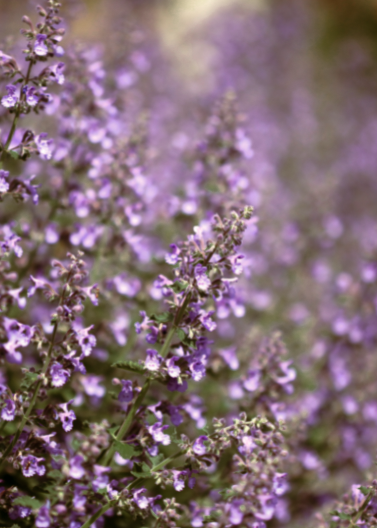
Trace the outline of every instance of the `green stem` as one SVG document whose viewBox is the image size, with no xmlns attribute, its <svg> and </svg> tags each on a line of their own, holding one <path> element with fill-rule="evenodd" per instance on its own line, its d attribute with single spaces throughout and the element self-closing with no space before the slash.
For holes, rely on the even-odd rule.
<svg viewBox="0 0 377 528">
<path fill-rule="evenodd" d="M 31 400 L 29 406 L 26 411 L 20 423 L 16 433 L 11 443 L 10 443 L 0 459 L 0 468 L 4 462 L 11 451 L 17 442 L 31 413 L 34 408 L 38 395 L 38 394 L 43 382 L 43 376 L 47 371 L 50 364 L 52 351 L 56 335 L 58 324 L 59 323 L 55 322 L 52 336 L 48 353 L 41 372 L 41 377 L 36 386 Z"/>
<path fill-rule="evenodd" d="M 96 513 L 81 526 L 81 528 L 90 528 L 95 521 L 100 517 L 107 511 L 116 505 L 117 501 L 115 500 L 111 500 L 113 501 L 110 501 L 105 505 Z"/>
<path fill-rule="evenodd" d="M 116 440 L 120 441 L 129 430 L 131 427 L 136 413 L 142 403 L 152 381 L 148 378 L 145 383 L 142 389 L 134 402 L 131 408 L 119 430 L 116 436 Z M 107 467 L 111 462 L 115 452 L 114 442 L 112 441 L 107 453 L 105 453 L 102 464 Z"/>
</svg>

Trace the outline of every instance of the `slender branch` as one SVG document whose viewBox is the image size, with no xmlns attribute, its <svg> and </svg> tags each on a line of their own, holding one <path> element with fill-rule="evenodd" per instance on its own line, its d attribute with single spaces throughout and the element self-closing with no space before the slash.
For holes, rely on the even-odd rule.
<svg viewBox="0 0 377 528">
<path fill-rule="evenodd" d="M 95 521 L 100 517 L 107 511 L 116 505 L 117 501 L 115 500 L 111 500 L 113 501 L 110 501 L 99 510 L 89 519 L 80 527 L 83 528 L 90 528 Z"/>
<path fill-rule="evenodd" d="M 33 395 L 29 405 L 21 421 L 13 439 L 10 443 L 5 451 L 1 457 L 0 462 L 0 468 L 4 462 L 11 451 L 17 442 L 29 417 L 31 413 L 34 408 L 38 395 L 38 394 L 43 382 L 43 378 L 47 371 L 49 367 L 53 348 L 57 331 L 58 326 L 58 322 L 55 322 L 52 336 L 49 349 L 41 372 L 39 380 L 35 387 Z"/>
<path fill-rule="evenodd" d="M 351 521 L 351 526 L 357 526 L 357 523 L 360 519 L 367 508 L 371 500 L 375 493 L 375 489 L 371 489 L 373 490 L 370 490 L 363 503 L 359 509 L 355 516 Z"/>
</svg>

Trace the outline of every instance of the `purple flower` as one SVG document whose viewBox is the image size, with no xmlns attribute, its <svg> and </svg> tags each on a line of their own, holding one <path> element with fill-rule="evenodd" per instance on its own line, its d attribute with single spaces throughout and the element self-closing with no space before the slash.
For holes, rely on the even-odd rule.
<svg viewBox="0 0 377 528">
<path fill-rule="evenodd" d="M 292 360 L 285 361 L 280 364 L 280 368 L 283 373 L 283 376 L 275 376 L 275 380 L 278 384 L 283 385 L 295 380 L 296 376 L 296 372 L 294 368 L 290 367 L 290 366 L 292 362 Z"/>
<path fill-rule="evenodd" d="M 231 370 L 237 370 L 239 367 L 239 361 L 236 354 L 236 350 L 234 346 L 232 348 L 220 350 L 219 353 L 225 362 Z"/>
<path fill-rule="evenodd" d="M 145 361 L 145 368 L 150 371 L 158 371 L 159 368 L 163 360 L 163 358 L 159 355 L 157 351 L 153 349 L 147 349 L 147 357 Z"/>
<path fill-rule="evenodd" d="M 170 247 L 172 250 L 172 252 L 171 253 L 166 255 L 165 258 L 165 260 L 168 264 L 173 265 L 178 264 L 176 263 L 180 260 L 179 258 L 180 250 L 175 244 L 171 244 Z"/>
<path fill-rule="evenodd" d="M 76 331 L 76 335 L 80 346 L 85 357 L 89 356 L 93 348 L 96 344 L 96 337 L 93 335 L 89 334 L 89 331 L 93 328 L 93 324 L 90 327 Z"/>
<path fill-rule="evenodd" d="M 21 464 L 23 475 L 26 477 L 31 477 L 35 475 L 42 476 L 45 474 L 46 468 L 40 463 L 44 462 L 44 459 L 35 457 L 32 455 L 28 455 L 24 457 L 23 456 Z"/>
<path fill-rule="evenodd" d="M 82 378 L 82 382 L 85 391 L 88 396 L 100 398 L 104 396 L 106 391 L 104 387 L 100 386 L 99 384 L 102 380 L 102 376 L 88 375 Z"/>
<path fill-rule="evenodd" d="M 49 67 L 49 76 L 50 80 L 57 82 L 57 84 L 61 85 L 64 84 L 65 78 L 63 72 L 65 68 L 65 64 L 62 62 L 60 62 L 56 64 Z"/>
<path fill-rule="evenodd" d="M 145 488 L 141 488 L 141 489 L 133 491 L 133 497 L 135 502 L 140 509 L 145 509 L 148 507 L 149 503 L 148 499 L 145 495 L 146 490 Z"/>
<path fill-rule="evenodd" d="M 175 490 L 179 492 L 183 490 L 185 486 L 185 480 L 187 473 L 186 471 L 181 471 L 173 470 L 173 485 Z"/>
<path fill-rule="evenodd" d="M 175 363 L 180 358 L 176 356 L 173 356 L 166 361 L 166 363 L 168 374 L 171 378 L 176 378 L 180 376 L 181 370 Z"/>
<path fill-rule="evenodd" d="M 200 264 L 198 264 L 195 268 L 194 272 L 197 285 L 199 290 L 206 292 L 208 292 L 209 289 L 211 285 L 211 282 L 206 273 L 207 270 L 208 269 Z"/>
<path fill-rule="evenodd" d="M 250 370 L 247 375 L 246 379 L 244 380 L 243 385 L 246 390 L 250 392 L 253 392 L 257 390 L 260 381 L 261 375 L 259 370 Z"/>
<path fill-rule="evenodd" d="M 206 445 L 205 447 L 204 442 L 208 440 L 208 436 L 203 435 L 199 437 L 194 441 L 192 449 L 195 454 L 199 456 L 206 454 L 207 450 Z"/>
<path fill-rule="evenodd" d="M 127 403 L 133 400 L 133 389 L 132 382 L 129 380 L 121 380 L 121 382 L 123 386 L 119 394 L 118 398 L 120 402 L 124 402 Z"/>
<path fill-rule="evenodd" d="M 15 417 L 15 414 L 16 406 L 13 400 L 9 399 L 5 399 L 5 408 L 4 406 L 1 412 L 1 416 L 2 420 L 9 421 L 13 421 Z"/>
<path fill-rule="evenodd" d="M 192 378 L 195 381 L 199 381 L 205 376 L 206 370 L 204 365 L 200 361 L 196 361 L 192 363 L 191 362 L 190 367 Z"/>
<path fill-rule="evenodd" d="M 38 515 L 35 522 L 36 528 L 49 528 L 50 526 L 50 521 L 49 508 L 49 504 L 48 502 L 46 506 L 42 506 L 39 510 Z"/>
<path fill-rule="evenodd" d="M 81 463 L 82 464 L 84 460 L 82 456 L 80 455 L 75 455 L 70 461 L 70 465 L 69 476 L 74 479 L 80 479 L 84 476 L 85 472 L 84 468 L 83 470 Z"/>
<path fill-rule="evenodd" d="M 169 405 L 168 410 L 172 424 L 177 427 L 178 426 L 183 422 L 183 418 L 179 411 L 180 408 L 172 405 Z"/>
<path fill-rule="evenodd" d="M 52 158 L 52 150 L 53 140 L 51 139 L 46 139 L 47 137 L 47 133 L 42 133 L 35 137 L 35 143 L 37 147 L 38 151 L 39 154 L 42 159 L 49 160 Z"/>
<path fill-rule="evenodd" d="M 0 170 L 0 193 L 4 193 L 8 192 L 9 188 L 9 183 L 6 181 L 7 177 L 8 179 L 9 173 L 8 171 Z"/>
<path fill-rule="evenodd" d="M 51 382 L 54 387 L 60 387 L 64 385 L 67 381 L 70 376 L 70 372 L 68 370 L 64 369 L 62 365 L 59 363 L 55 363 L 51 366 L 50 371 L 50 373 L 52 380 Z"/>
<path fill-rule="evenodd" d="M 151 426 L 148 427 L 148 430 L 151 435 L 153 439 L 156 443 L 161 443 L 164 445 L 169 445 L 171 441 L 170 436 L 162 432 L 169 427 L 168 425 L 164 425 L 163 426 L 161 422 L 157 422 Z"/>
<path fill-rule="evenodd" d="M 233 500 L 230 504 L 229 513 L 229 521 L 232 526 L 238 525 L 242 523 L 243 517 L 243 513 L 240 508 L 240 506 L 245 502 L 241 499 L 235 499 L 237 500 Z"/>
<path fill-rule="evenodd" d="M 18 97 L 16 95 L 17 87 L 13 85 L 7 85 L 6 87 L 8 94 L 1 99 L 1 103 L 4 107 L 8 108 L 12 108 L 16 105 L 18 101 Z"/>
<path fill-rule="evenodd" d="M 39 96 L 37 92 L 35 87 L 31 86 L 32 87 L 25 87 L 24 90 L 25 95 L 27 104 L 32 107 L 37 105 L 39 101 Z"/>
<path fill-rule="evenodd" d="M 203 310 L 200 311 L 200 316 L 199 318 L 202 324 L 207 330 L 211 332 L 215 330 L 217 326 L 217 325 L 211 318 L 212 313 L 214 313 L 213 311 L 208 313 Z"/>
<path fill-rule="evenodd" d="M 272 519 L 273 516 L 275 511 L 276 498 L 272 496 L 268 495 L 262 495 L 258 497 L 260 502 L 260 511 L 254 515 L 259 519 L 265 521 Z"/>
<path fill-rule="evenodd" d="M 246 435 L 242 437 L 242 445 L 238 448 L 241 454 L 245 456 L 250 455 L 255 448 L 256 447 L 256 443 L 254 441 L 253 437 L 248 435 Z"/>
<path fill-rule="evenodd" d="M 72 410 L 68 410 L 68 405 L 74 400 L 70 400 L 72 401 L 62 404 L 57 405 L 64 411 L 59 413 L 59 417 L 62 423 L 62 424 L 64 431 L 68 432 L 72 430 L 73 426 L 73 422 L 76 418 L 75 414 Z"/>
<path fill-rule="evenodd" d="M 43 57 L 47 55 L 49 50 L 48 49 L 45 43 L 46 38 L 47 40 L 47 35 L 42 34 L 38 34 L 35 41 L 34 46 L 34 51 L 37 56 Z"/>
</svg>

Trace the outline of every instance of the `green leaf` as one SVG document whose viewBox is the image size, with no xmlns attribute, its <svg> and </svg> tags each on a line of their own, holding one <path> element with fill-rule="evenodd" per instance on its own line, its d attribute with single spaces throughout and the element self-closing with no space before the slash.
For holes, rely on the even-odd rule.
<svg viewBox="0 0 377 528">
<path fill-rule="evenodd" d="M 133 475 L 138 478 L 149 478 L 152 476 L 150 467 L 145 463 L 144 464 L 143 462 L 141 471 L 135 471 L 131 472 L 132 474 Z"/>
<path fill-rule="evenodd" d="M 18 505 L 31 508 L 34 509 L 40 508 L 42 505 L 42 503 L 36 499 L 28 496 L 20 496 L 22 497 L 18 497 L 13 501 L 13 505 Z"/>
<path fill-rule="evenodd" d="M 153 457 L 147 452 L 146 453 L 149 458 L 155 467 L 157 465 L 164 460 L 164 455 L 161 453 Z"/>
<path fill-rule="evenodd" d="M 121 361 L 123 362 L 118 362 L 111 365 L 112 367 L 117 368 L 123 369 L 128 371 L 140 373 L 144 372 L 144 369 L 143 365 L 133 361 Z"/>
<path fill-rule="evenodd" d="M 158 322 L 162 323 L 166 323 L 172 320 L 173 320 L 173 314 L 169 312 L 163 312 L 159 314 L 153 314 L 151 317 L 151 319 L 153 319 Z"/>
<path fill-rule="evenodd" d="M 359 488 L 358 488 L 362 493 L 365 497 L 366 496 L 369 494 L 370 490 L 370 488 L 365 486 L 359 486 Z"/>
<path fill-rule="evenodd" d="M 137 455 L 140 454 L 140 451 L 134 450 L 136 449 L 132 446 L 128 444 L 123 443 L 118 440 L 115 440 L 114 446 L 116 450 L 123 458 L 128 460 Z"/>
<path fill-rule="evenodd" d="M 171 288 L 175 293 L 179 293 L 186 290 L 187 286 L 188 286 L 188 282 L 178 281 L 176 281 L 171 287 Z"/>
<path fill-rule="evenodd" d="M 185 340 L 186 336 L 186 335 L 183 329 L 179 328 L 176 329 L 176 334 L 180 341 L 183 342 Z"/>
<path fill-rule="evenodd" d="M 8 153 L 8 155 L 14 159 L 19 159 L 19 155 L 16 151 L 10 150 L 6 152 Z"/>
<path fill-rule="evenodd" d="M 21 389 L 28 389 L 30 388 L 32 384 L 36 382 L 39 376 L 37 373 L 28 371 L 25 375 L 24 378 L 21 383 Z"/>
<path fill-rule="evenodd" d="M 60 479 L 62 475 L 61 471 L 57 470 L 52 470 L 47 474 L 48 478 L 55 479 Z"/>
</svg>

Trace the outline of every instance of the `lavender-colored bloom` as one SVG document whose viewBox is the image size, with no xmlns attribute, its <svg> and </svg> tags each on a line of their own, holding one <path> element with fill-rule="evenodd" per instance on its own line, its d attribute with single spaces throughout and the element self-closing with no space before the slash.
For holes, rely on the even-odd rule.
<svg viewBox="0 0 377 528">
<path fill-rule="evenodd" d="M 171 441 L 170 436 L 162 432 L 169 427 L 168 425 L 164 425 L 163 426 L 161 422 L 157 422 L 151 426 L 148 427 L 148 430 L 153 439 L 156 443 L 161 443 L 164 445 L 169 445 Z"/>
<path fill-rule="evenodd" d="M 276 473 L 274 477 L 273 484 L 273 490 L 276 495 L 279 496 L 283 495 L 288 489 L 289 487 L 287 483 L 287 474 L 285 473 Z"/>
<path fill-rule="evenodd" d="M 157 341 L 159 333 L 159 329 L 155 326 L 149 326 L 149 332 L 146 336 L 145 338 L 146 340 L 149 344 L 153 344 Z M 137 323 L 135 323 L 135 327 Z"/>
<path fill-rule="evenodd" d="M 15 414 L 16 406 L 13 400 L 9 399 L 5 399 L 5 406 L 1 411 L 1 416 L 2 420 L 9 421 L 13 421 L 15 417 Z"/>
<path fill-rule="evenodd" d="M 60 420 L 61 420 L 64 431 L 68 432 L 72 430 L 73 426 L 73 422 L 76 418 L 75 414 L 72 410 L 68 410 L 68 405 L 73 401 L 68 402 L 63 404 L 59 404 L 59 406 L 62 410 L 64 412 L 60 412 L 59 415 Z"/>
<path fill-rule="evenodd" d="M 281 385 L 287 384 L 288 383 L 292 381 L 296 378 L 296 372 L 294 368 L 290 368 L 290 366 L 292 362 L 290 359 L 289 361 L 285 361 L 280 364 L 280 368 L 283 373 L 283 376 L 275 376 L 275 381 Z"/>
<path fill-rule="evenodd" d="M 187 475 L 187 471 L 180 471 L 174 470 L 173 473 L 173 483 L 174 489 L 179 492 L 183 490 L 185 486 L 185 479 Z"/>
<path fill-rule="evenodd" d="M 208 292 L 209 289 L 211 285 L 211 282 L 206 273 L 207 271 L 207 267 L 203 266 L 199 263 L 195 268 L 194 272 L 197 285 L 199 290 L 206 292 Z"/>
<path fill-rule="evenodd" d="M 35 143 L 37 147 L 38 151 L 39 154 L 42 159 L 49 160 L 52 158 L 52 150 L 53 140 L 51 139 L 46 139 L 47 137 L 47 133 L 42 133 L 35 137 Z"/>
<path fill-rule="evenodd" d="M 22 293 L 23 289 L 21 286 L 20 288 L 12 289 L 7 292 L 17 303 L 19 308 L 21 309 L 25 308 L 27 302 L 25 297 L 21 297 L 20 294 Z"/>
<path fill-rule="evenodd" d="M 181 373 L 181 369 L 175 364 L 178 359 L 179 361 L 179 357 L 175 356 L 173 356 L 166 361 L 166 363 L 168 374 L 171 378 L 178 378 Z"/>
<path fill-rule="evenodd" d="M 241 262 L 244 258 L 244 255 L 236 255 L 231 257 L 230 258 L 230 259 L 232 270 L 235 275 L 241 275 L 243 271 L 243 267 Z"/>
<path fill-rule="evenodd" d="M 105 395 L 106 389 L 98 384 L 104 379 L 100 376 L 88 375 L 81 378 L 84 389 L 87 395 L 93 397 L 101 398 Z"/>
<path fill-rule="evenodd" d="M 145 368 L 150 371 L 158 371 L 159 368 L 163 360 L 163 358 L 159 355 L 157 351 L 153 349 L 147 349 L 147 357 L 145 361 Z"/>
<path fill-rule="evenodd" d="M 49 528 L 50 526 L 51 521 L 49 513 L 49 504 L 45 506 L 42 506 L 39 510 L 37 517 L 35 521 L 36 528 Z"/>
<path fill-rule="evenodd" d="M 84 460 L 82 456 L 80 455 L 75 455 L 70 461 L 70 465 L 69 476 L 74 479 L 80 479 L 84 476 L 85 472 L 86 471 L 82 468 L 82 464 Z"/>
<path fill-rule="evenodd" d="M 13 85 L 7 85 L 6 87 L 8 94 L 1 99 L 1 103 L 4 107 L 8 108 L 12 108 L 17 104 L 18 100 L 18 96 L 16 95 L 17 89 L 17 87 Z"/>
<path fill-rule="evenodd" d="M 183 418 L 179 411 L 180 408 L 172 405 L 169 405 L 168 410 L 172 424 L 177 427 L 178 426 L 183 422 Z"/>
<path fill-rule="evenodd" d="M 208 312 L 208 313 L 203 310 L 200 312 L 200 316 L 199 318 L 202 324 L 207 330 L 211 332 L 215 330 L 217 328 L 217 324 L 211 319 L 211 315 L 215 312 Z"/>
<path fill-rule="evenodd" d="M 204 442 L 208 440 L 208 436 L 203 435 L 199 437 L 194 441 L 192 449 L 195 454 L 199 456 L 204 456 L 202 455 L 206 454 L 207 450 L 206 445 L 205 447 Z"/>
<path fill-rule="evenodd" d="M 28 517 L 31 513 L 32 511 L 30 508 L 22 506 L 16 505 L 9 511 L 9 515 L 10 519 L 15 520 Z"/>
<path fill-rule="evenodd" d="M 121 380 L 122 386 L 122 388 L 119 394 L 118 398 L 120 402 L 128 403 L 128 402 L 132 401 L 133 397 L 133 389 L 132 382 L 129 380 Z"/>
<path fill-rule="evenodd" d="M 165 260 L 168 264 L 173 265 L 178 264 L 176 263 L 180 260 L 179 257 L 181 251 L 180 250 L 175 244 L 171 244 L 170 247 L 172 249 L 171 253 L 170 253 L 165 256 Z"/>
<path fill-rule="evenodd" d="M 204 365 L 199 361 L 194 361 L 194 362 L 190 364 L 190 369 L 193 381 L 199 381 L 205 376 L 206 370 Z"/>
<path fill-rule="evenodd" d="M 21 465 L 23 474 L 26 477 L 31 477 L 35 475 L 42 476 L 45 474 L 46 470 L 45 466 L 41 465 L 43 461 L 44 463 L 44 459 L 35 457 L 32 455 L 28 455 L 24 457 L 23 456 Z"/>
<path fill-rule="evenodd" d="M 47 55 L 49 50 L 48 49 L 45 43 L 46 39 L 47 39 L 47 35 L 42 34 L 38 34 L 35 41 L 34 46 L 34 51 L 37 56 L 43 57 Z"/>
<path fill-rule="evenodd" d="M 276 499 L 274 496 L 266 495 L 262 495 L 258 497 L 260 502 L 260 511 L 259 511 L 254 515 L 259 519 L 265 521 L 272 519 L 273 516 L 275 511 Z"/>
<path fill-rule="evenodd" d="M 31 87 L 25 87 L 24 90 L 26 101 L 29 106 L 33 107 L 37 105 L 39 101 L 39 96 L 35 87 L 33 86 L 29 86 Z"/>
<path fill-rule="evenodd" d="M 242 445 L 238 448 L 241 454 L 245 456 L 250 455 L 255 448 L 256 448 L 256 444 L 254 441 L 253 437 L 248 435 L 246 435 L 242 437 Z"/>
<path fill-rule="evenodd" d="M 230 504 L 229 511 L 229 521 L 232 526 L 236 526 L 242 523 L 243 517 L 243 513 L 240 508 L 240 506 L 245 502 L 241 499 L 235 499 L 237 500 L 233 500 Z"/>
<path fill-rule="evenodd" d="M 261 376 L 261 374 L 259 370 L 249 370 L 246 378 L 243 383 L 243 386 L 247 391 L 252 392 L 256 391 L 258 388 Z"/>
<path fill-rule="evenodd" d="M 56 64 L 49 67 L 49 76 L 50 80 L 57 82 L 57 84 L 61 85 L 64 84 L 65 78 L 63 72 L 65 68 L 65 64 L 62 62 L 60 62 Z"/>
<path fill-rule="evenodd" d="M 54 387 L 60 387 L 64 385 L 66 383 L 70 376 L 70 372 L 68 370 L 64 369 L 62 365 L 59 363 L 55 363 L 51 366 L 50 371 L 50 373 L 52 381 L 51 382 Z"/>
<path fill-rule="evenodd" d="M 232 348 L 220 350 L 219 353 L 231 370 L 237 370 L 239 367 L 239 361 L 237 356 L 235 347 L 232 347 Z"/>
<path fill-rule="evenodd" d="M 93 324 L 85 329 L 81 329 L 75 332 L 80 346 L 85 357 L 89 356 L 93 348 L 96 344 L 96 339 L 94 335 L 89 334 L 90 330 L 93 328 Z"/>
<path fill-rule="evenodd" d="M 8 181 L 6 181 L 9 175 L 9 173 L 8 171 L 0 170 L 0 193 L 4 193 L 8 192 L 9 188 L 9 184 Z"/>
<path fill-rule="evenodd" d="M 146 490 L 145 488 L 141 488 L 141 489 L 133 491 L 133 497 L 135 502 L 140 509 L 145 509 L 147 508 L 149 504 L 148 499 L 145 495 Z"/>
</svg>

